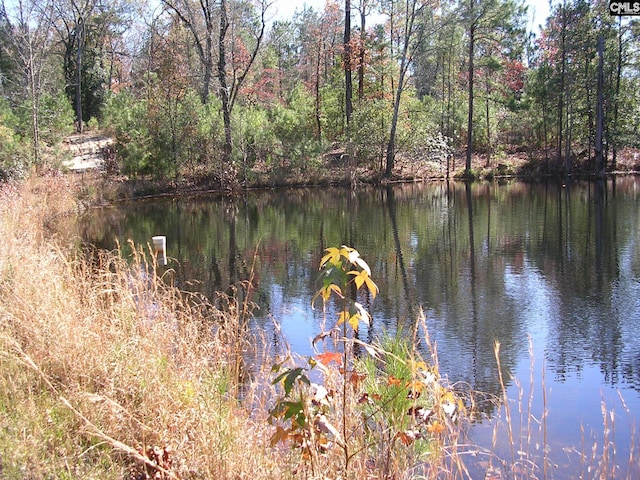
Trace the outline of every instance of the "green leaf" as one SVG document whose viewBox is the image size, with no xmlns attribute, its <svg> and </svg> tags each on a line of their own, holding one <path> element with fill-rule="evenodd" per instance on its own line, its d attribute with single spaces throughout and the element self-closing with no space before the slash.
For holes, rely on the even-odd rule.
<svg viewBox="0 0 640 480">
<path fill-rule="evenodd" d="M 272 383 L 274 385 L 282 381 L 285 392 L 285 396 L 288 396 L 293 388 L 294 384 L 298 380 L 309 385 L 310 383 L 309 379 L 303 373 L 305 368 L 300 367 L 293 369 L 287 370 L 274 379 Z"/>
</svg>

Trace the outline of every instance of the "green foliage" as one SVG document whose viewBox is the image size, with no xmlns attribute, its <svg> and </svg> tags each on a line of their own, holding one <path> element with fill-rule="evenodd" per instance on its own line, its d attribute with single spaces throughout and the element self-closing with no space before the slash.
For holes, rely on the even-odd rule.
<svg viewBox="0 0 640 480">
<path fill-rule="evenodd" d="M 620 109 L 620 116 L 617 127 L 617 131 L 613 132 L 615 144 L 618 148 L 628 146 L 636 148 L 640 148 L 640 136 L 637 135 L 640 130 L 640 89 L 634 87 L 631 79 L 625 78 L 622 81 L 621 89 L 618 101 L 623 108 Z"/>
<path fill-rule="evenodd" d="M 16 132 L 16 128 L 19 122 L 18 118 L 13 114 L 4 100 L 0 97 L 0 180 L 6 180 L 25 177 L 27 174 L 30 162 L 29 155 L 24 143 Z"/>
<path fill-rule="evenodd" d="M 437 124 L 437 104 L 431 99 L 427 97 L 420 101 L 414 96 L 407 96 L 405 119 L 401 129 L 399 122 L 398 135 L 398 143 L 404 150 L 408 152 L 411 158 L 444 164 L 451 153 L 450 140 L 442 135 Z"/>
<path fill-rule="evenodd" d="M 363 379 L 364 394 L 360 401 L 367 421 L 366 428 L 367 435 L 372 438 L 391 433 L 393 440 L 399 440 L 404 446 L 414 446 L 413 453 L 419 455 L 429 452 L 429 442 L 434 441 L 446 430 L 451 422 L 455 422 L 460 414 L 465 412 L 465 406 L 459 397 L 455 395 L 451 389 L 443 385 L 436 366 L 427 364 L 406 337 L 400 333 L 393 337 L 384 337 L 376 348 L 376 356 L 363 356 L 356 361 L 356 368 Z"/>
<path fill-rule="evenodd" d="M 252 170 L 267 171 L 274 175 L 281 174 L 283 170 L 293 168 L 303 170 L 307 165 L 309 160 L 320 153 L 320 144 L 315 137 L 313 123 L 313 100 L 301 85 L 290 91 L 286 102 L 277 102 L 269 106 L 253 103 L 237 107 L 234 117 L 234 142 L 240 158 L 236 159 L 242 166 L 244 175 L 248 177 L 252 175 Z"/>
<path fill-rule="evenodd" d="M 105 118 L 115 135 L 118 160 L 123 173 L 134 176 L 150 172 L 152 168 L 151 162 L 154 153 L 149 130 L 147 126 L 147 102 L 135 98 L 131 92 L 124 90 L 119 93 L 108 98 L 105 107 Z"/>
<path fill-rule="evenodd" d="M 238 109 L 237 114 L 234 118 L 236 122 L 234 130 L 237 136 L 236 145 L 241 153 L 243 163 L 249 168 L 261 163 L 270 164 L 274 155 L 279 149 L 279 142 L 274 130 L 269 120 L 270 116 L 270 112 L 266 109 L 260 106 L 247 106 Z"/>
<path fill-rule="evenodd" d="M 150 102 L 149 121 L 150 134 L 153 141 L 154 156 L 153 160 L 152 173 L 157 176 L 173 176 L 178 173 L 182 165 L 193 163 L 200 154 L 199 148 L 203 143 L 198 135 L 200 119 L 196 113 L 202 104 L 199 96 L 193 89 L 183 94 L 173 95 L 158 95 Z M 205 109 L 202 113 L 209 113 Z"/>
<path fill-rule="evenodd" d="M 214 153 L 215 139 L 220 138 L 221 126 L 215 103 L 203 105 L 195 91 L 188 92 L 178 97 L 155 95 L 151 101 L 136 98 L 130 91 L 124 90 L 110 97 L 106 104 L 105 115 L 116 137 L 118 158 L 123 172 L 130 175 L 150 174 L 158 178 L 174 176 L 183 171 L 190 171 L 199 164 L 208 162 Z"/>
<path fill-rule="evenodd" d="M 82 66 L 82 101 L 83 121 L 87 122 L 93 119 L 97 119 L 101 117 L 107 93 L 105 86 L 108 80 L 108 73 L 105 69 L 104 64 L 104 60 L 101 56 L 103 52 L 97 49 L 88 49 L 85 53 Z"/>
<path fill-rule="evenodd" d="M 74 115 L 72 107 L 62 92 L 55 93 L 44 93 L 40 101 L 40 114 L 41 118 L 40 127 L 40 136 L 41 140 L 49 144 L 54 145 L 58 143 L 62 140 L 63 136 L 72 133 L 73 129 L 73 121 Z"/>
<path fill-rule="evenodd" d="M 374 99 L 360 102 L 354 110 L 351 124 L 352 136 L 358 160 L 370 164 L 375 168 L 380 169 L 385 154 L 388 141 L 389 126 L 391 119 L 391 105 L 388 101 L 381 99 Z"/>
<path fill-rule="evenodd" d="M 313 97 L 299 84 L 290 94 L 287 98 L 286 106 L 276 105 L 270 112 L 270 121 L 275 136 L 281 144 L 281 148 L 278 153 L 281 157 L 289 159 L 295 164 L 299 164 L 319 152 L 319 143 L 316 137 L 316 129 L 313 123 L 314 110 Z"/>
<path fill-rule="evenodd" d="M 346 129 L 345 108 L 345 98 L 343 73 L 339 61 L 336 66 L 331 70 L 328 81 L 320 87 L 320 96 L 322 100 L 321 113 L 321 118 L 323 135 L 331 142 L 335 141 L 343 137 Z"/>
</svg>

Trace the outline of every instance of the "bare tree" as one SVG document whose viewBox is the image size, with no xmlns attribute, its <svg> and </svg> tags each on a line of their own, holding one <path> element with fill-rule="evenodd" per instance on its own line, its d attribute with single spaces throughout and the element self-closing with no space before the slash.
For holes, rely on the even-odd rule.
<svg viewBox="0 0 640 480">
<path fill-rule="evenodd" d="M 359 5 L 358 9 L 360 16 L 360 41 L 358 53 L 358 100 L 362 100 L 364 97 L 364 82 L 366 58 L 366 40 L 367 36 L 366 29 L 366 19 L 370 11 L 369 0 L 359 0 Z"/>
<path fill-rule="evenodd" d="M 214 55 L 214 38 L 217 27 L 215 18 L 218 13 L 217 1 L 211 0 L 200 0 L 196 6 L 189 0 L 162 0 L 162 3 L 167 7 L 169 11 L 175 14 L 192 35 L 198 56 L 203 69 L 203 73 L 201 97 L 203 103 L 207 103 L 210 95 L 210 86 L 213 75 L 215 62 Z M 226 0 L 221 0 L 222 4 Z M 226 11 L 226 4 L 224 8 Z"/>
<path fill-rule="evenodd" d="M 47 59 L 51 51 L 53 43 L 49 34 L 53 19 L 53 5 L 52 0 L 44 0 L 40 2 L 36 0 L 30 1 L 19 0 L 16 6 L 15 17 L 10 19 L 3 0 L 0 6 L 0 19 L 5 22 L 10 42 L 6 47 L 10 50 L 10 56 L 16 63 L 27 98 L 27 102 L 30 108 L 30 113 L 32 140 L 32 149 L 34 162 L 39 165 L 41 160 L 40 149 L 40 121 L 41 113 L 40 104 L 43 93 L 44 71 Z"/>
<path fill-rule="evenodd" d="M 231 164 L 233 148 L 231 123 L 233 110 L 238 94 L 250 71 L 256 59 L 264 37 L 267 22 L 266 17 L 267 11 L 271 4 L 268 0 L 258 0 L 258 7 L 259 19 L 253 29 L 249 28 L 253 41 L 253 45 L 250 49 L 248 55 L 243 58 L 236 53 L 237 42 L 241 40 L 234 35 L 229 34 L 230 29 L 235 32 L 240 20 L 235 16 L 230 19 L 229 14 L 227 0 L 220 0 L 220 24 L 218 46 L 218 76 L 222 105 L 225 136 L 225 143 L 223 153 L 223 162 L 232 176 L 230 180 L 235 181 L 236 174 Z M 227 52 L 227 42 L 232 48 Z M 229 54 L 230 62 L 226 61 Z M 227 68 L 228 62 L 232 68 Z"/>
<path fill-rule="evenodd" d="M 54 25 L 64 47 L 64 69 L 69 88 L 73 89 L 73 102 L 76 119 L 76 131 L 82 133 L 84 127 L 82 101 L 82 72 L 87 36 L 87 23 L 96 8 L 98 0 L 63 0 L 54 2 L 54 7 L 56 11 L 56 21 Z"/>
<path fill-rule="evenodd" d="M 403 7 L 401 14 L 403 28 L 397 32 L 401 39 L 401 47 L 400 51 L 398 80 L 395 90 L 393 106 L 393 113 L 388 144 L 387 143 L 385 177 L 390 178 L 394 167 L 396 150 L 396 136 L 400 104 L 405 85 L 405 78 L 409 68 L 413 60 L 416 44 L 415 40 L 417 36 L 418 30 L 417 20 L 424 7 L 423 1 L 417 0 L 407 0 L 403 3 L 399 3 Z"/>
</svg>

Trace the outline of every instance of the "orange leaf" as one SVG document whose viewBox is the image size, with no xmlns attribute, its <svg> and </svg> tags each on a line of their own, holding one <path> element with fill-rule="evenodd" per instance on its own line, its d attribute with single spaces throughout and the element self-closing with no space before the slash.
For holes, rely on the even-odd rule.
<svg viewBox="0 0 640 480">
<path fill-rule="evenodd" d="M 420 432 L 415 430 L 408 430 L 403 432 L 399 432 L 397 435 L 405 446 L 411 445 L 414 441 L 420 438 Z"/>
<path fill-rule="evenodd" d="M 350 381 L 353 385 L 358 386 L 361 381 L 365 379 L 367 375 L 365 373 L 361 373 L 357 372 L 353 371 L 355 372 L 352 372 L 350 377 Z"/>
<path fill-rule="evenodd" d="M 415 392 L 419 395 L 422 391 L 424 388 L 424 383 L 418 380 L 413 380 L 407 384 L 407 389 L 408 387 L 411 391 Z"/>
<path fill-rule="evenodd" d="M 387 380 L 388 385 L 395 386 L 400 386 L 401 384 L 401 380 L 391 375 L 391 376 L 388 377 Z"/>
<path fill-rule="evenodd" d="M 342 365 L 342 354 L 337 352 L 326 352 L 316 355 L 315 357 L 318 361 L 324 365 L 329 365 L 334 360 L 338 365 Z"/>
<path fill-rule="evenodd" d="M 445 430 L 445 426 L 439 422 L 435 421 L 427 427 L 428 432 L 431 433 L 436 434 L 440 434 L 444 432 Z"/>
</svg>

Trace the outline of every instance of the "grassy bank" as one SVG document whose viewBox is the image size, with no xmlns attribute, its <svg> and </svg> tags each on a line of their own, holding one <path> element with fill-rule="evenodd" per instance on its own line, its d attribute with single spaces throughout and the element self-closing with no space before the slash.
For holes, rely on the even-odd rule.
<svg viewBox="0 0 640 480">
<path fill-rule="evenodd" d="M 335 332 L 317 341 L 320 353 L 308 359 L 272 358 L 245 326 L 250 307 L 224 295 L 211 300 L 173 288 L 170 273 L 161 278 L 146 245 L 136 246 L 134 258 L 123 259 L 118 252 L 98 252 L 63 234 L 65 222 L 82 209 L 85 186 L 66 177 L 56 176 L 0 187 L 0 453 L 0 477 L 10 479 L 72 478 L 121 479 L 169 479 L 378 478 L 382 479 L 419 478 L 568 478 L 553 465 L 544 435 L 548 412 L 532 412 L 530 399 L 523 395 L 515 402 L 506 398 L 509 379 L 500 377 L 504 398 L 495 400 L 503 422 L 496 422 L 492 445 L 470 445 L 464 435 L 474 413 L 474 396 L 458 386 L 452 388 L 439 376 L 436 354 L 424 360 L 416 352 L 416 338 L 428 339 L 428 332 L 411 332 L 407 344 L 391 339 L 375 345 L 339 341 L 336 351 L 319 347 L 337 336 Z M 586 478 L 634 478 L 639 449 L 632 447 L 630 458 L 615 458 L 615 445 L 590 444 L 588 439 L 576 453 Z M 355 316 L 342 323 L 338 337 L 349 338 Z M 340 349 L 341 344 L 368 353 L 359 360 Z M 493 446 L 506 439 L 510 449 L 501 459 Z M 615 429 L 613 417 L 604 410 L 604 432 Z M 369 290 L 376 290 L 359 268 L 356 276 Z M 325 295 L 346 291 L 346 285 L 334 288 L 327 282 Z"/>
<path fill-rule="evenodd" d="M 50 236 L 49 224 L 64 221 L 64 215 L 77 209 L 65 179 L 57 178 L 20 187 L 2 186 L 0 205 L 0 340 L 0 452 L 3 478 L 116 478 L 217 478 L 282 478 L 288 463 L 268 446 L 268 425 L 230 395 L 234 387 L 232 378 L 241 345 L 227 342 L 228 333 L 235 328 L 236 317 L 215 310 L 203 299 L 186 296 L 159 280 L 143 248 L 131 266 L 114 253 L 86 256 L 60 238 Z"/>
</svg>

